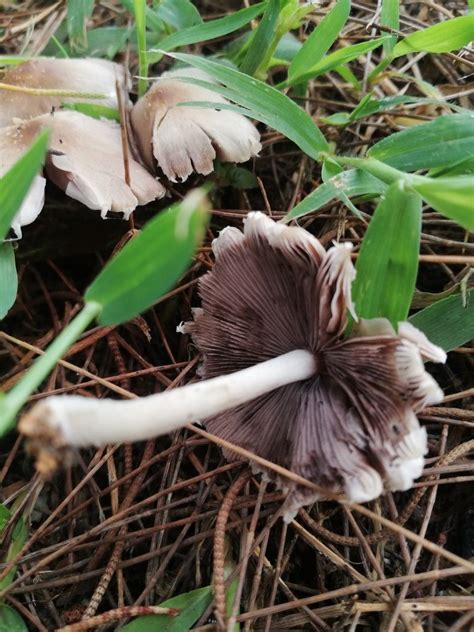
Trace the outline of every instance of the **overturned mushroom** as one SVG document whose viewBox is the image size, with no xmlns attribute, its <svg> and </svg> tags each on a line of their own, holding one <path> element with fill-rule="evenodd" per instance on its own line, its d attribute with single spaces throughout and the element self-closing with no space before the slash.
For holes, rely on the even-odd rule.
<svg viewBox="0 0 474 632">
<path fill-rule="evenodd" d="M 422 357 L 444 363 L 446 354 L 409 323 L 401 323 L 397 334 L 384 318 L 360 322 L 351 338 L 343 339 L 347 309 L 354 313 L 350 292 L 354 273 L 348 244 L 337 244 L 326 252 L 317 239 L 303 229 L 276 223 L 261 213 L 250 213 L 245 222 L 244 232 L 227 227 L 213 243 L 216 266 L 199 281 L 203 307 L 195 311 L 195 319 L 180 329 L 190 333 L 204 357 L 200 373 L 205 380 L 164 393 L 126 402 L 62 396 L 48 398 L 33 407 L 20 423 L 20 430 L 31 438 L 32 449 L 39 454 L 39 467 L 46 470 L 70 446 L 101 445 L 111 442 L 139 440 L 171 431 L 190 422 L 202 420 L 213 434 L 301 475 L 331 493 L 345 493 L 349 501 L 368 501 L 382 493 L 384 482 L 389 489 L 406 490 L 421 473 L 427 445 L 426 430 L 419 425 L 415 412 L 442 399 L 442 391 L 424 368 Z M 270 471 L 266 473 L 291 494 L 289 512 L 316 499 L 314 492 L 303 486 L 289 486 L 287 481 Z"/>
<path fill-rule="evenodd" d="M 70 59 L 38 58 L 13 66 L 6 72 L 1 81 L 13 89 L 0 89 L 0 127 L 11 125 L 14 119 L 24 120 L 48 113 L 54 108 L 58 108 L 63 102 L 82 101 L 117 108 L 116 81 L 121 86 L 127 95 L 130 87 L 130 77 L 121 65 L 101 59 Z M 103 95 L 102 99 L 73 96 L 62 96 L 58 94 L 44 94 L 47 90 L 79 93 L 83 95 Z M 14 89 L 16 88 L 26 88 L 27 92 Z"/>
<path fill-rule="evenodd" d="M 9 169 L 27 149 L 41 128 L 51 127 L 48 155 L 44 169 L 46 176 L 71 197 L 81 202 L 91 209 L 100 211 L 103 218 L 110 211 L 119 212 L 127 219 L 137 205 L 143 205 L 166 194 L 164 187 L 137 162 L 130 156 L 129 162 L 130 186 L 126 183 L 120 126 L 111 120 L 98 120 L 77 112 L 59 111 L 0 129 L 0 175 Z M 21 226 L 31 223 L 41 211 L 44 201 L 44 177 L 38 175 L 12 224 L 17 237 L 21 237 Z"/>
<path fill-rule="evenodd" d="M 174 183 L 178 180 L 185 181 L 193 171 L 205 175 L 213 172 L 213 162 L 216 157 L 223 161 L 232 162 L 244 162 L 257 155 L 261 148 L 258 131 L 243 115 L 227 110 L 182 106 L 176 105 L 181 102 L 198 101 L 210 101 L 224 104 L 228 102 L 225 98 L 207 89 L 183 82 L 182 77 L 191 77 L 209 81 L 213 81 L 207 74 L 195 69 L 186 68 L 163 74 L 133 108 L 131 115 L 132 126 L 142 155 L 149 168 L 153 169 L 155 160 L 166 176 Z"/>
</svg>

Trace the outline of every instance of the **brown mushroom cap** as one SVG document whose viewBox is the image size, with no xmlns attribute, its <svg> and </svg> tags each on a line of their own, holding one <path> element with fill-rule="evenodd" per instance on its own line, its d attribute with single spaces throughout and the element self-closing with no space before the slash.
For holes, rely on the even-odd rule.
<svg viewBox="0 0 474 632">
<path fill-rule="evenodd" d="M 58 108 L 64 102 L 88 102 L 117 108 L 116 81 L 128 92 L 130 81 L 129 75 L 121 65 L 105 60 L 92 58 L 74 59 L 37 58 L 11 67 L 2 79 L 3 83 L 15 86 L 40 89 L 63 90 L 92 94 L 104 94 L 104 99 L 89 99 L 82 97 L 45 96 L 0 89 L 0 127 L 8 126 L 16 119 L 24 120 L 48 113 L 54 108 Z"/>
<path fill-rule="evenodd" d="M 211 432 L 258 455 L 287 468 L 333 493 L 344 492 L 351 501 L 366 501 L 381 494 L 384 480 L 390 489 L 407 489 L 422 472 L 427 433 L 419 425 L 415 412 L 428 404 L 440 401 L 443 392 L 424 369 L 419 348 L 423 343 L 436 361 L 444 360 L 444 354 L 412 326 L 397 335 L 386 320 L 365 321 L 357 335 L 348 339 L 343 338 L 347 308 L 353 309 L 350 296 L 350 287 L 355 274 L 347 245 L 337 245 L 325 251 L 317 240 L 303 229 L 277 224 L 260 213 L 251 213 L 246 220 L 243 234 L 235 228 L 225 229 L 213 244 L 216 260 L 213 270 L 200 280 L 201 309 L 196 310 L 194 322 L 185 325 L 203 354 L 202 376 L 206 378 L 233 372 L 295 349 L 306 349 L 314 353 L 318 369 L 314 378 L 284 386 L 235 409 L 206 420 L 206 425 Z M 293 510 L 316 499 L 313 492 L 301 486 L 291 487 Z M 288 482 L 267 472 L 280 486 L 288 487 Z"/>
<path fill-rule="evenodd" d="M 212 172 L 215 157 L 230 162 L 244 162 L 257 155 L 261 148 L 258 132 L 253 124 L 242 115 L 231 111 L 176 105 L 181 102 L 198 101 L 208 101 L 220 103 L 229 103 L 222 96 L 209 90 L 181 81 L 181 77 L 193 77 L 213 82 L 207 74 L 195 69 L 187 68 L 163 74 L 152 86 L 148 92 L 135 104 L 131 114 L 131 121 L 142 156 L 150 169 L 154 169 L 154 160 L 171 181 L 186 180 L 193 171 L 206 175 Z"/>
</svg>

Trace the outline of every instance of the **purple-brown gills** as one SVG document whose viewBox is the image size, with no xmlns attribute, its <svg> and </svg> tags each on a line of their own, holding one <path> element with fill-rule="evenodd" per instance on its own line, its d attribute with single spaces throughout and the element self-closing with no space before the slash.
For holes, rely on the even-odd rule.
<svg viewBox="0 0 474 632">
<path fill-rule="evenodd" d="M 351 284 L 356 274 L 350 256 L 351 244 L 337 244 L 326 251 L 315 237 L 302 228 L 277 223 L 258 211 L 246 216 L 243 231 L 228 226 L 213 243 L 215 266 L 200 279 L 201 307 L 194 310 L 194 320 L 179 327 L 181 332 L 190 334 L 203 357 L 199 382 L 166 392 L 126 402 L 69 396 L 50 397 L 35 405 L 20 423 L 20 429 L 31 438 L 31 446 L 46 469 L 62 459 L 71 447 L 140 440 L 169 432 L 192 422 L 202 422 L 210 432 L 318 485 L 320 493 L 292 482 L 269 468 L 255 466 L 289 493 L 287 518 L 301 507 L 327 494 L 344 494 L 348 501 L 361 502 L 374 499 L 386 489 L 407 490 L 422 472 L 427 445 L 426 431 L 417 420 L 416 412 L 443 399 L 442 391 L 424 367 L 424 360 L 444 362 L 447 355 L 407 321 L 399 324 L 397 333 L 386 319 L 360 320 L 345 338 L 348 310 L 357 321 L 356 308 L 351 301 Z M 231 450 L 224 451 L 227 458 L 235 458 Z"/>
</svg>

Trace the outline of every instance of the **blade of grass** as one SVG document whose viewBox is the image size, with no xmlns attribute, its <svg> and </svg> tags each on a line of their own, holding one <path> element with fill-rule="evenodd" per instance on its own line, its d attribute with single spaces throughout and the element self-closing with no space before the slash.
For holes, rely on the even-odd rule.
<svg viewBox="0 0 474 632">
<path fill-rule="evenodd" d="M 338 193 L 343 190 L 346 196 L 351 197 L 365 195 L 374 195 L 382 193 L 386 190 L 387 186 L 382 181 L 363 171 L 354 169 L 340 173 L 327 182 L 318 187 L 291 210 L 285 217 L 285 222 L 301 217 L 309 213 L 317 210 L 334 199 L 338 199 Z"/>
<path fill-rule="evenodd" d="M 0 242 L 4 239 L 8 232 L 11 223 L 30 187 L 34 178 L 40 170 L 43 164 L 47 149 L 49 134 L 49 130 L 42 130 L 24 155 L 15 163 L 11 169 L 0 178 Z"/>
<path fill-rule="evenodd" d="M 122 632 L 155 632 L 158 630 L 165 632 L 188 632 L 210 604 L 212 600 L 212 590 L 210 586 L 206 586 L 171 598 L 159 605 L 165 607 L 176 608 L 180 610 L 180 614 L 174 617 L 163 615 L 156 615 L 139 617 L 130 623 L 121 628 Z"/>
<path fill-rule="evenodd" d="M 272 43 L 278 20 L 280 9 L 280 0 L 269 0 L 261 20 L 254 33 L 246 54 L 240 66 L 240 70 L 244 73 L 250 75 L 254 75 L 261 62 L 267 56 L 267 51 L 271 49 Z"/>
<path fill-rule="evenodd" d="M 387 40 L 387 35 L 376 39 L 341 48 L 326 56 L 319 62 L 300 75 L 296 75 L 279 85 L 278 87 L 289 86 L 314 78 L 329 71 L 337 68 L 342 65 L 354 60 L 363 55 L 375 49 L 380 46 Z"/>
<path fill-rule="evenodd" d="M 412 171 L 448 165 L 474 156 L 474 114 L 452 114 L 442 116 L 427 123 L 421 124 L 416 126 L 388 136 L 371 147 L 367 153 L 368 156 L 384 162 L 391 166 L 404 171 Z"/>
<path fill-rule="evenodd" d="M 279 131 L 295 143 L 306 153 L 318 161 L 320 153 L 329 149 L 328 143 L 310 116 L 288 97 L 274 88 L 254 78 L 210 60 L 188 54 L 170 53 L 170 56 L 190 65 L 202 69 L 224 85 L 219 85 L 188 78 L 182 80 L 209 88 L 250 111 L 253 118 L 262 122 Z"/>
<path fill-rule="evenodd" d="M 88 44 L 87 39 L 87 21 L 93 12 L 94 6 L 94 0 L 67 0 L 67 29 L 69 37 L 71 49 L 80 50 L 86 49 Z"/>
<path fill-rule="evenodd" d="M 417 275 L 421 225 L 421 197 L 415 193 L 405 191 L 400 182 L 391 185 L 378 205 L 364 237 L 356 265 L 357 274 L 353 286 L 353 296 L 358 316 L 364 318 L 386 317 L 396 328 L 398 322 L 406 320 L 412 299 Z"/>
<path fill-rule="evenodd" d="M 474 338 L 474 288 L 467 293 L 467 300 L 465 301 L 460 293 L 441 300 L 421 310 L 408 319 L 411 323 L 426 334 L 430 341 L 440 346 L 447 352 L 470 341 Z"/>
<path fill-rule="evenodd" d="M 11 242 L 0 243 L 0 320 L 3 319 L 16 300 L 18 285 L 18 280 L 15 262 L 15 258 L 13 246 Z"/>
<path fill-rule="evenodd" d="M 469 231 L 474 231 L 474 175 L 461 175 L 451 177 L 435 178 L 421 177 L 417 178 L 412 186 L 433 209 L 454 220 Z"/>
<path fill-rule="evenodd" d="M 288 70 L 289 81 L 291 82 L 296 78 L 303 75 L 310 70 L 310 68 L 321 61 L 326 53 L 336 40 L 339 35 L 349 16 L 351 5 L 351 0 L 338 0 L 334 7 L 325 15 L 307 39 L 293 60 Z"/>
<path fill-rule="evenodd" d="M 139 70 L 138 93 L 139 97 L 145 93 L 147 88 L 148 64 L 146 49 L 146 0 L 134 0 L 134 14 L 137 39 L 137 44 L 139 59 Z"/>
<path fill-rule="evenodd" d="M 104 118 L 120 122 L 120 115 L 118 110 L 107 106 L 84 103 L 66 103 L 68 102 L 60 104 L 63 109 L 68 109 L 82 113 L 97 119 Z"/>
<path fill-rule="evenodd" d="M 399 0 L 382 0 L 380 20 L 381 25 L 398 31 L 400 26 L 399 22 L 400 4 Z M 386 55 L 389 55 L 392 51 L 397 41 L 397 36 L 395 35 L 389 38 L 384 44 L 384 51 Z"/>
<path fill-rule="evenodd" d="M 12 608 L 2 603 L 0 605 L 0 632 L 28 632 L 28 628 L 26 624 L 20 614 Z"/>
<path fill-rule="evenodd" d="M 97 303 L 102 307 L 98 320 L 100 324 L 114 324 L 128 320 L 148 308 L 163 294 L 169 290 L 185 271 L 204 234 L 207 221 L 208 204 L 203 190 L 194 190 L 181 202 L 161 213 L 147 224 L 140 234 L 127 244 L 105 267 L 85 293 L 86 302 Z"/>
<path fill-rule="evenodd" d="M 198 10 L 190 0 L 161 0 L 155 10 L 154 13 L 168 25 L 177 30 L 179 30 L 199 24 L 203 22 Z"/>
<path fill-rule="evenodd" d="M 228 15 L 222 18 L 211 20 L 198 25 L 181 30 L 166 37 L 160 43 L 160 50 L 151 49 L 147 54 L 148 63 L 151 64 L 155 63 L 161 59 L 163 55 L 163 51 L 171 51 L 179 47 L 192 44 L 199 42 L 203 42 L 232 33 L 242 28 L 264 11 L 265 7 L 265 2 L 261 2 L 257 4 Z"/>
<path fill-rule="evenodd" d="M 411 53 L 420 52 L 444 53 L 459 49 L 471 43 L 474 39 L 474 15 L 473 13 L 450 19 L 418 31 L 413 32 L 397 43 L 393 50 L 393 58 Z"/>
</svg>

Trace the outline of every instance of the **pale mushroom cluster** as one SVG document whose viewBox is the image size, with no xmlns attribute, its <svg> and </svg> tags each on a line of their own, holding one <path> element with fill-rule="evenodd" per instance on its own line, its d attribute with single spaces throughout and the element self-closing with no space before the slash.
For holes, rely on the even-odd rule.
<svg viewBox="0 0 474 632">
<path fill-rule="evenodd" d="M 108 443 L 141 440 L 166 433 L 193 422 L 202 421 L 210 432 L 225 440 L 309 480 L 322 491 L 317 494 L 308 487 L 292 483 L 268 467 L 263 471 L 290 494 L 286 516 L 327 493 L 342 494 L 350 501 L 364 502 L 378 497 L 384 489 L 407 490 L 422 472 L 428 439 L 415 414 L 424 407 L 442 401 L 443 392 L 424 367 L 423 360 L 444 362 L 447 355 L 407 321 L 399 324 L 397 333 L 386 319 L 361 320 L 346 339 L 347 311 L 357 320 L 350 289 L 355 273 L 350 254 L 351 244 L 336 244 L 327 251 L 314 236 L 302 228 L 285 226 L 258 212 L 247 215 L 243 231 L 228 226 L 213 243 L 215 265 L 200 280 L 201 307 L 194 310 L 194 320 L 179 327 L 180 332 L 191 335 L 202 356 L 199 381 L 176 389 L 132 401 L 100 400 L 75 396 L 52 396 L 35 405 L 20 423 L 20 430 L 29 436 L 41 471 L 62 460 L 71 446 L 104 445 Z M 226 450 L 226 457 L 233 458 L 233 451 Z"/>
<path fill-rule="evenodd" d="M 121 213 L 126 219 L 136 207 L 164 197 L 166 190 L 157 177 L 160 171 L 171 181 L 185 181 L 193 171 L 205 175 L 212 172 L 214 159 L 233 162 L 243 162 L 258 154 L 261 147 L 257 129 L 243 116 L 227 110 L 178 106 L 182 102 L 199 100 L 225 102 L 223 98 L 208 90 L 182 82 L 183 77 L 196 76 L 196 70 L 186 69 L 166 73 L 151 85 L 150 91 L 134 105 L 129 98 L 131 82 L 129 75 L 120 64 L 98 59 L 68 59 L 38 58 L 10 67 L 1 79 L 5 87 L 0 90 L 0 176 L 10 169 L 27 149 L 42 128 L 47 127 L 51 129 L 48 153 L 43 173 L 37 176 L 12 224 L 12 229 L 18 239 L 22 236 L 22 227 L 33 222 L 43 209 L 46 178 L 50 179 L 68 195 L 101 214 L 105 218 L 110 211 Z M 128 127 L 128 141 L 123 140 L 121 126 L 113 120 L 88 116 L 80 112 L 62 108 L 63 104 L 82 102 L 118 109 L 118 91 L 122 94 Z M 128 143 L 127 160 L 124 159 L 124 142 Z M 212 80 L 200 71 L 199 78 Z"/>
</svg>

